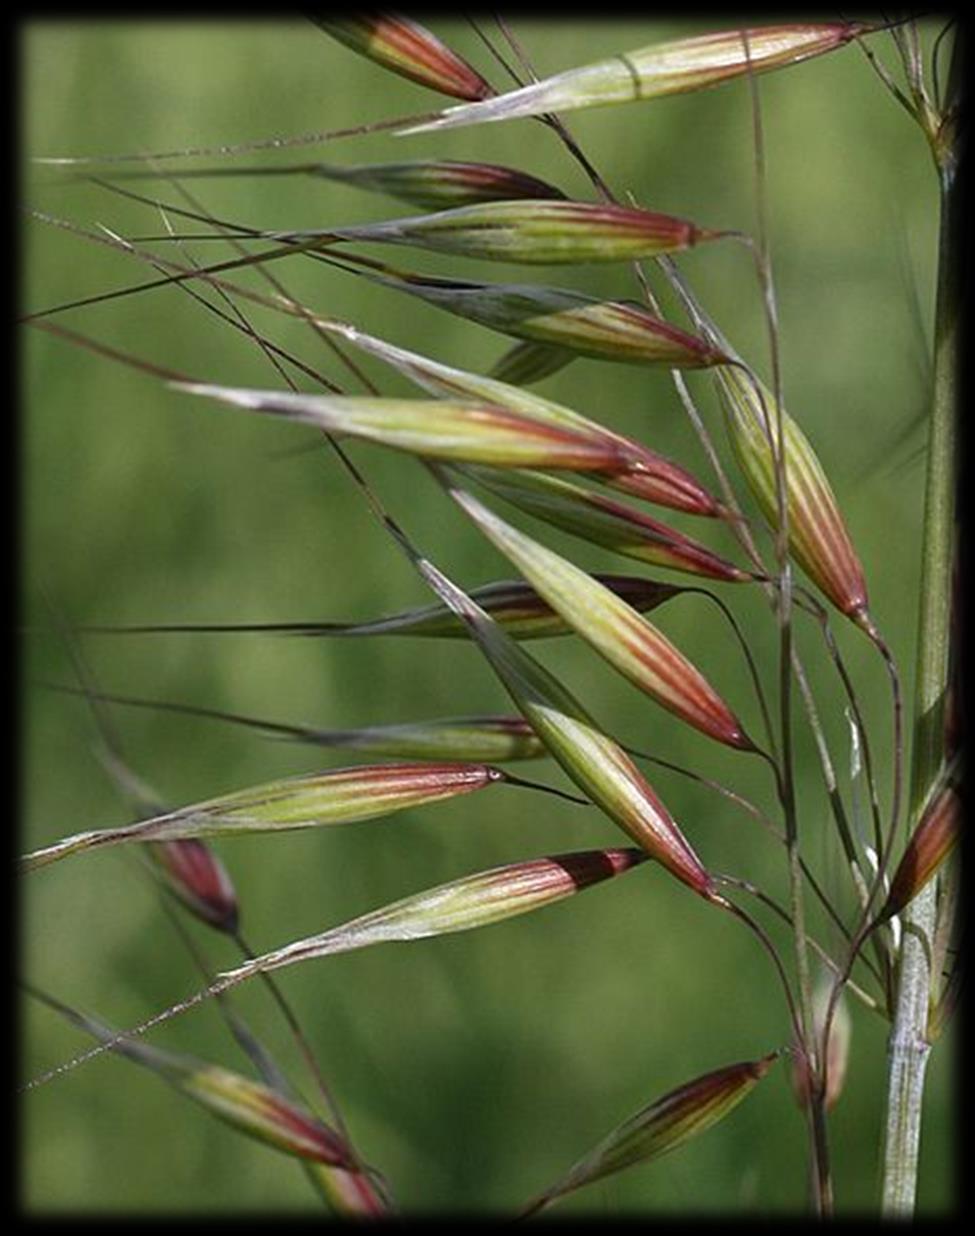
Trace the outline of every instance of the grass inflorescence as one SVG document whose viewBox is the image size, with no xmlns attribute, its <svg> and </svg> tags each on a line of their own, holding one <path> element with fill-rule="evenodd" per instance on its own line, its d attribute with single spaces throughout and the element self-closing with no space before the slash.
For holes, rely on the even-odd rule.
<svg viewBox="0 0 975 1236">
<path fill-rule="evenodd" d="M 955 89 L 938 23 L 871 26 L 840 21 L 714 32 L 648 23 L 434 22 L 373 15 L 266 27 L 33 25 L 26 29 L 30 234 L 23 302 L 28 424 L 25 547 L 63 618 L 39 611 L 25 645 L 31 693 L 26 768 L 24 891 L 24 976 L 44 989 L 27 1025 L 28 1208 L 265 1210 L 325 1203 L 338 1214 L 418 1213 L 434 1207 L 491 1213 L 805 1208 L 822 1213 L 874 1206 L 876 1135 L 861 1124 L 898 999 L 899 952 L 914 897 L 937 889 L 929 1038 L 949 1027 L 957 986 L 952 885 L 959 810 L 953 771 L 920 800 L 906 791 L 908 714 L 899 668 L 913 656 L 920 480 L 913 472 L 894 489 L 878 465 L 923 401 L 919 342 L 890 295 L 897 227 L 908 227 L 927 285 L 934 227 L 922 131 L 946 179 Z M 164 1088 L 142 1094 L 125 1059 L 165 1075 L 185 1098 L 305 1163 L 306 1181 L 252 1140 L 227 1139 Z M 932 1067 L 927 1124 L 936 1151 L 949 1145 L 946 1066 Z M 920 1176 L 925 1205 L 950 1196 L 935 1152 Z M 153 883 L 176 895 L 177 934 L 156 917 Z M 784 1050 L 797 1102 L 764 1076 Z M 57 52 L 73 69 L 40 92 L 41 68 Z M 652 1160 L 706 1130 L 666 1172 Z M 146 37 L 156 72 L 128 72 Z M 97 1078 L 133 1077 L 97 1103 Z M 948 712 L 945 747 L 958 751 L 958 710 Z M 81 1169 L 89 1154 L 114 1164 L 110 1177 Z M 839 1121 L 857 1153 L 831 1154 Z M 268 972 L 288 965 L 288 1000 Z M 890 109 L 871 64 L 904 106 Z M 118 1135 L 138 1115 L 144 1143 Z M 889 221 L 892 191 L 908 224 Z"/>
</svg>

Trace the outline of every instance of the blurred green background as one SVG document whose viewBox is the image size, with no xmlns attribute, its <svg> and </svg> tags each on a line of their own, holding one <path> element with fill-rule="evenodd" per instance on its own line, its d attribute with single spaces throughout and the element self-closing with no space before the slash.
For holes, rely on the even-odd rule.
<svg viewBox="0 0 975 1236">
<path fill-rule="evenodd" d="M 310 963 L 281 975 L 363 1153 L 385 1171 L 406 1213 L 511 1212 L 641 1105 L 694 1075 L 786 1042 L 786 1009 L 767 960 L 750 936 L 648 864 L 619 882 L 492 930 Z M 34 685 L 74 678 L 37 591 L 42 584 L 71 624 L 367 618 L 429 600 L 422 585 L 312 432 L 210 405 L 42 332 L 24 328 L 22 437 L 23 719 L 21 850 L 128 817 L 94 755 L 95 730 L 84 702 Z M 854 48 L 760 81 L 768 164 L 768 212 L 786 401 L 822 455 L 866 567 L 874 610 L 911 686 L 922 476 L 907 428 L 922 408 L 937 218 L 935 179 L 923 141 Z M 21 26 L 23 156 L 165 151 L 341 128 L 438 107 L 434 94 L 382 71 L 305 23 L 46 21 Z M 130 1063 L 105 1057 L 24 1097 L 21 1109 L 21 1199 L 27 1213 L 314 1213 L 317 1201 L 294 1163 L 231 1132 Z M 517 858 L 620 842 L 600 813 L 504 787 L 461 801 L 333 831 L 230 840 L 220 847 L 241 895 L 244 932 L 260 951 L 312 933 L 418 889 Z M 84 648 L 101 688 L 337 728 L 508 709 L 508 699 L 471 646 L 395 639 L 336 643 L 255 636 L 86 637 Z M 118 849 L 42 870 L 21 886 L 23 974 L 68 1002 L 126 1027 L 196 989 L 200 979 L 137 865 Z M 748 87 L 742 82 L 715 92 L 570 116 L 570 128 L 615 191 L 703 224 L 755 231 L 754 160 Z M 731 1119 L 677 1154 L 566 1199 L 559 1213 L 795 1213 L 805 1205 L 804 1125 L 781 1066 Z M 207 721 L 119 708 L 113 714 L 131 765 L 173 805 L 347 760 Z M 241 385 L 279 384 L 261 352 L 174 288 L 65 313 L 59 323 L 197 378 Z M 617 736 L 729 784 L 775 810 L 762 766 L 678 726 L 573 639 L 530 646 Z M 305 303 L 447 362 L 485 371 L 508 345 L 499 335 L 298 258 L 275 271 Z M 240 155 L 240 164 L 446 157 L 511 163 L 590 199 L 584 173 L 543 125 L 524 121 L 406 138 L 377 134 L 284 153 Z M 644 439 L 708 478 L 707 465 L 666 374 L 582 360 L 539 385 L 539 391 Z M 354 444 L 351 452 L 418 545 L 468 587 L 514 573 L 406 457 Z M 886 1024 L 853 1001 L 849 1082 L 830 1123 L 839 1211 L 862 1214 L 876 1206 Z M 190 185 L 214 214 L 263 228 L 319 227 L 416 212 L 375 195 L 302 177 L 200 181 Z M 705 861 L 786 897 L 784 855 L 745 814 L 673 772 L 650 777 Z M 148 278 L 138 261 L 30 219 L 23 228 L 23 306 L 30 311 Z M 682 258 L 682 269 L 738 347 L 768 374 L 765 322 L 748 253 L 728 242 Z M 698 29 L 685 23 L 527 21 L 515 27 L 541 75 Z M 162 231 L 159 213 L 43 167 L 24 164 L 23 204 L 54 216 L 132 236 Z M 655 617 L 758 730 L 755 701 L 728 629 L 701 598 L 679 598 Z M 925 1212 L 942 1213 L 955 1199 L 950 1034 L 931 1059 L 918 1197 Z M 804 852 L 845 912 L 852 908 L 807 726 L 797 723 L 797 773 Z M 399 250 L 388 256 L 410 270 L 575 286 L 597 294 L 637 295 L 630 270 L 614 266 L 527 270 Z M 883 668 L 863 637 L 836 621 L 869 720 L 885 803 L 889 795 L 890 712 Z M 837 684 L 815 632 L 800 622 L 797 637 L 809 664 L 835 761 L 848 791 L 849 733 Z M 80 1051 L 85 1040 L 45 1010 L 25 1007 L 21 1069 L 26 1078 Z M 244 1068 L 213 1006 L 170 1024 L 153 1041 Z M 727 586 L 771 691 L 777 670 L 773 623 L 759 595 Z M 297 1078 L 305 1075 L 265 993 L 252 984 L 234 1001 Z M 246 310 L 257 325 L 343 383 L 347 376 L 300 324 Z M 438 20 L 435 30 L 501 88 L 508 84 L 468 23 Z M 640 573 L 638 565 L 515 520 L 588 568 Z M 204 927 L 189 927 L 214 969 L 235 964 L 234 950 Z M 727 459 L 709 379 L 691 374 L 691 385 Z M 674 518 L 685 529 L 732 553 L 725 530 Z M 388 393 L 408 392 L 400 378 L 366 364 Z M 564 785 L 562 774 L 540 762 L 517 770 Z M 177 190 L 164 183 L 133 186 L 177 203 Z M 196 246 L 201 261 L 230 255 L 224 244 Z M 816 934 L 836 946 L 814 911 Z"/>
</svg>

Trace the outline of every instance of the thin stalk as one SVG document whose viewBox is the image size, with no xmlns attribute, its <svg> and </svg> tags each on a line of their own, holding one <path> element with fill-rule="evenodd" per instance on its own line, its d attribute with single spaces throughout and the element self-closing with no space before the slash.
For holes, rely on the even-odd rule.
<svg viewBox="0 0 975 1236">
<path fill-rule="evenodd" d="M 632 747 L 624 745 L 623 749 L 632 756 L 677 773 L 711 789 L 737 805 L 758 822 L 768 834 L 780 845 L 787 846 L 785 833 L 777 827 L 770 817 L 750 800 L 721 783 L 680 765 Z M 800 855 L 800 862 L 802 873 L 823 909 L 840 933 L 852 948 L 855 938 L 831 902 L 806 861 Z M 885 987 L 885 977 L 867 957 L 861 955 L 858 959 L 869 969 L 880 986 Z M 830 963 L 835 973 L 845 973 L 834 963 Z M 809 941 L 814 948 L 815 941 Z"/>
<path fill-rule="evenodd" d="M 955 487 L 957 323 L 960 286 L 958 244 L 960 211 L 954 186 L 954 150 L 940 152 L 941 212 L 934 353 L 934 382 L 929 432 L 916 671 L 910 798 L 912 823 L 937 775 L 944 755 L 944 699 L 947 685 Z M 882 1208 L 884 1216 L 907 1218 L 914 1214 L 925 1073 L 930 1050 L 926 1035 L 931 978 L 929 949 L 934 930 L 937 882 L 930 883 L 905 912 L 895 1018 L 888 1049 L 888 1083 L 883 1170 Z M 951 70 L 959 71 L 957 41 Z"/>
<path fill-rule="evenodd" d="M 778 902 L 749 880 L 723 873 L 713 873 L 718 883 L 744 891 L 765 905 L 782 921 L 792 927 L 792 920 L 788 913 Z M 852 981 L 847 980 L 846 985 L 864 1005 L 886 1019 L 885 1011 L 881 1003 Z M 825 966 L 835 974 L 843 974 L 840 966 L 814 937 L 810 936 L 808 941 Z"/>
<path fill-rule="evenodd" d="M 869 737 L 853 682 L 830 626 L 828 612 L 806 589 L 800 589 L 799 604 L 813 615 L 819 624 L 826 646 L 827 651 L 839 675 L 859 736 L 862 751 L 864 771 L 869 794 L 878 867 L 882 869 L 887 849 L 885 845 L 881 820 L 881 813 Z M 896 805 L 896 786 L 895 785 L 894 800 Z M 892 817 L 896 822 L 896 814 Z"/>
<path fill-rule="evenodd" d="M 377 390 L 337 341 L 317 329 L 316 331 L 320 338 L 345 366 L 370 393 L 378 394 Z M 196 213 L 196 217 L 213 218 L 208 212 L 204 212 L 203 204 L 175 179 L 175 174 L 168 178 L 175 189 Z M 279 280 L 263 266 L 258 266 L 257 272 L 274 290 L 300 310 L 301 306 L 289 296 Z M 92 182 L 108 190 L 150 205 L 160 205 L 150 198 L 122 189 L 118 186 L 92 177 Z M 228 235 L 228 243 L 232 243 L 239 254 L 246 255 L 246 250 Z M 329 389 L 340 390 L 319 376 L 318 380 Z M 230 299 L 228 294 L 217 288 L 229 303 Z M 261 343 L 262 348 L 266 351 L 270 343 Z M 230 231 L 230 225 L 223 225 L 226 231 Z"/>
<path fill-rule="evenodd" d="M 774 434 L 769 434 L 775 470 L 776 527 L 775 556 L 778 573 L 779 672 L 781 749 L 779 785 L 787 839 L 790 905 L 796 966 L 800 1041 L 813 1083 L 806 1111 L 809 1119 L 813 1203 L 817 1215 L 831 1215 L 833 1204 L 824 1103 L 824 1075 L 815 1038 L 798 823 L 793 761 L 792 714 L 792 663 L 794 654 L 792 624 L 792 577 L 789 557 L 788 484 L 777 310 L 765 207 L 766 156 L 761 107 L 755 73 L 748 73 L 753 129 L 757 239 L 753 247 L 759 285 L 763 294 L 769 340 L 775 419 Z M 747 32 L 741 34 L 750 69 L 750 46 Z"/>
<path fill-rule="evenodd" d="M 396 128 L 410 124 L 419 124 L 438 118 L 439 112 L 434 111 L 403 117 L 394 117 L 346 128 L 287 137 L 280 136 L 239 143 L 190 147 L 175 150 L 86 156 L 58 156 L 36 157 L 31 160 L 32 164 L 65 167 L 114 165 L 127 162 L 153 162 L 183 158 L 231 156 L 261 150 L 279 150 L 321 144 L 337 139 L 362 135 Z"/>
</svg>

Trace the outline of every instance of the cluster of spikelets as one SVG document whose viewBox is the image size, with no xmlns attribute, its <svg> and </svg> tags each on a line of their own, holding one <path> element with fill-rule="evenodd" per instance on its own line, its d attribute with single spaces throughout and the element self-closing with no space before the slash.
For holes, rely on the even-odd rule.
<svg viewBox="0 0 975 1236">
<path fill-rule="evenodd" d="M 139 1031 L 243 981 L 293 963 L 386 942 L 472 929 L 544 907 L 651 860 L 716 907 L 735 911 L 633 758 L 521 644 L 534 637 L 572 631 L 669 713 L 718 742 L 745 753 L 763 753 L 707 678 L 646 616 L 686 588 L 630 575 L 591 575 L 511 525 L 467 489 L 469 483 L 558 529 L 641 562 L 706 580 L 763 586 L 775 604 L 779 580 L 753 563 L 747 570 L 622 500 L 633 497 L 702 518 L 737 521 L 741 517 L 679 463 L 525 387 L 580 356 L 673 369 L 713 368 L 740 472 L 770 527 L 784 533 L 788 555 L 832 606 L 876 639 L 863 571 L 822 466 L 798 425 L 706 318 L 689 331 L 638 305 L 535 284 L 493 284 L 421 276 L 346 252 L 348 242 L 370 241 L 528 264 L 632 261 L 669 255 L 729 236 L 694 222 L 608 201 L 579 202 L 524 172 L 493 165 L 429 160 L 350 167 L 311 163 L 296 170 L 388 194 L 430 213 L 328 231 L 236 234 L 276 242 L 273 250 L 208 268 L 211 275 L 301 251 L 507 335 L 515 342 L 489 377 L 459 370 L 278 298 L 250 297 L 311 320 L 319 331 L 387 363 L 423 393 L 415 399 L 308 394 L 183 383 L 190 393 L 316 427 L 333 439 L 360 438 L 421 458 L 458 506 L 522 576 L 466 593 L 420 553 L 382 511 L 388 528 L 436 597 L 433 606 L 356 625 L 310 624 L 290 629 L 351 638 L 394 633 L 473 640 L 509 694 L 517 713 L 345 731 L 319 731 L 238 716 L 229 719 L 332 747 L 398 759 L 268 783 L 175 810 L 157 811 L 129 826 L 78 833 L 25 857 L 24 871 L 103 845 L 139 843 L 172 890 L 197 917 L 238 940 L 238 907 L 232 881 L 203 838 L 350 823 L 523 781 L 497 765 L 548 753 L 584 795 L 622 829 L 633 845 L 513 862 L 433 888 L 247 961 L 192 999 L 146 1023 Z M 567 72 L 498 97 L 474 69 L 417 23 L 386 15 L 318 21 L 329 34 L 389 70 L 464 101 L 409 131 L 532 116 L 555 124 L 554 113 L 693 90 L 787 66 L 838 49 L 868 31 L 857 24 L 793 25 L 724 33 L 660 45 Z M 223 1068 L 155 1049 L 42 996 L 100 1044 L 153 1071 L 217 1116 L 305 1162 L 314 1182 L 340 1214 L 387 1214 L 393 1205 L 382 1177 L 359 1156 L 339 1118 L 334 1128 L 295 1097 L 277 1067 L 240 1025 L 235 1028 L 265 1079 L 258 1084 Z M 779 1052 L 718 1069 L 672 1091 L 621 1125 L 524 1210 L 527 1215 L 587 1183 L 670 1150 L 730 1112 L 766 1074 Z M 897 916 L 942 865 L 958 835 L 957 780 L 950 776 L 937 788 L 863 937 Z M 848 1025 L 820 1000 L 816 1020 L 828 1036 L 827 1107 L 842 1086 Z M 814 1082 L 801 1050 L 792 1068 L 797 1094 L 808 1099 Z M 176 281 L 201 274 L 159 261 Z"/>
</svg>

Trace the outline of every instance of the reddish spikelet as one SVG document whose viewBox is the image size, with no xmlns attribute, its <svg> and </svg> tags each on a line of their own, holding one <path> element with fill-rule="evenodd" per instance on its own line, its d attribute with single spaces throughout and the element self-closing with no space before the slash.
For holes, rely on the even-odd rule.
<svg viewBox="0 0 975 1236">
<path fill-rule="evenodd" d="M 442 601 L 463 618 L 476 642 L 518 707 L 565 773 L 652 858 L 700 895 L 713 902 L 719 897 L 713 880 L 662 801 L 621 746 L 605 734 L 561 682 L 529 655 L 482 609 L 426 559 L 417 559 L 415 564 Z"/>
<path fill-rule="evenodd" d="M 543 857 L 478 872 L 407 897 L 312 937 L 294 942 L 248 962 L 220 976 L 235 981 L 303 961 L 343 953 L 394 941 L 405 941 L 477 929 L 545 907 L 603 881 L 622 875 L 647 859 L 646 853 L 635 849 L 604 849 Z"/>
<path fill-rule="evenodd" d="M 488 764 L 415 762 L 351 767 L 284 779 L 241 790 L 125 826 L 77 833 L 20 859 L 20 870 L 28 872 L 86 850 L 118 844 L 185 840 L 209 836 L 299 829 L 349 824 L 471 793 L 506 779 L 504 772 Z"/>
<path fill-rule="evenodd" d="M 780 1053 L 774 1052 L 758 1060 L 733 1064 L 704 1075 L 668 1093 L 618 1126 L 558 1182 L 549 1188 L 522 1213 L 522 1217 L 542 1209 L 558 1198 L 583 1186 L 630 1167 L 658 1158 L 714 1125 L 738 1105 L 767 1073 Z"/>
<path fill-rule="evenodd" d="M 177 1083 L 180 1089 L 221 1117 L 249 1134 L 297 1157 L 332 1166 L 346 1167 L 350 1166 L 350 1153 L 344 1142 L 311 1113 L 268 1088 L 211 1065 L 180 1078 Z"/>
<path fill-rule="evenodd" d="M 562 635 L 572 629 L 529 583 L 518 581 L 501 581 L 472 589 L 469 595 L 501 626 L 512 636 L 521 640 Z M 435 606 L 363 625 L 359 634 L 401 633 L 419 636 L 469 638 L 467 628 L 461 619 L 444 605 Z M 648 612 L 679 593 L 680 587 L 641 577 L 596 573 L 594 577 L 616 595 L 641 612 Z"/>
<path fill-rule="evenodd" d="M 700 671 L 658 630 L 622 598 L 568 560 L 515 529 L 465 491 L 450 487 L 451 496 L 501 552 L 518 568 L 537 591 L 554 607 L 582 638 L 591 644 L 610 664 L 669 711 L 712 738 L 742 750 L 754 750 L 738 719 Z"/>
<path fill-rule="evenodd" d="M 526 173 L 500 165 L 446 160 L 416 160 L 405 162 L 343 166 L 321 164 L 314 171 L 315 175 L 387 194 L 423 208 L 442 209 L 493 201 L 521 199 L 561 199 L 566 196 L 558 189 Z"/>
<path fill-rule="evenodd" d="M 570 426 L 516 414 L 503 407 L 470 400 L 394 399 L 373 397 L 308 395 L 270 390 L 256 390 L 180 382 L 173 387 L 254 411 L 279 416 L 335 434 L 353 436 L 427 458 L 519 468 L 532 467 L 618 473 L 640 465 L 641 449 L 620 437 L 607 435 L 600 427 L 580 421 Z"/>
<path fill-rule="evenodd" d="M 699 516 L 713 518 L 721 516 L 724 511 L 722 504 L 685 468 L 664 456 L 645 447 L 637 463 L 625 470 L 603 479 L 610 487 L 665 507 Z"/>
<path fill-rule="evenodd" d="M 181 841 L 154 843 L 147 847 L 148 852 L 161 871 L 169 888 L 198 918 L 216 928 L 231 935 L 235 934 L 239 919 L 239 908 L 235 890 L 226 868 L 206 844 L 194 838 Z"/>
<path fill-rule="evenodd" d="M 447 95 L 471 101 L 483 100 L 495 92 L 475 70 L 422 25 L 396 14 L 374 13 L 332 19 L 312 18 L 320 28 L 353 50 L 380 65 L 408 79 Z"/>
<path fill-rule="evenodd" d="M 728 358 L 724 352 L 704 338 L 692 334 L 656 316 L 638 305 L 623 301 L 603 301 L 598 313 L 587 314 L 588 323 L 593 333 L 593 341 L 602 332 L 607 333 L 607 354 L 616 349 L 614 359 L 639 361 L 649 359 L 647 340 L 651 336 L 662 363 L 673 357 L 674 363 L 684 367 L 693 367 L 695 362 L 703 368 L 725 363 Z M 625 352 L 628 340 L 634 354 L 628 357 Z"/>
<path fill-rule="evenodd" d="M 548 199 L 485 202 L 432 214 L 377 223 L 327 229 L 326 237 L 412 245 L 474 257 L 534 264 L 622 261 L 686 250 L 701 242 L 719 238 L 723 233 L 701 228 L 687 220 L 637 208 Z M 315 234 L 296 232 L 286 238 L 302 240 Z"/>
<path fill-rule="evenodd" d="M 464 472 L 513 505 L 563 530 L 634 559 L 725 582 L 746 582 L 754 577 L 695 540 L 636 509 L 576 484 L 531 471 L 505 472 L 476 468 L 464 468 Z M 615 488 L 622 488 L 618 475 L 607 482 Z"/>
<path fill-rule="evenodd" d="M 879 917 L 879 922 L 901 912 L 918 894 L 935 875 L 958 841 L 961 819 L 961 802 L 955 786 L 949 782 L 933 797 L 908 843 L 891 883 L 889 894 Z"/>
<path fill-rule="evenodd" d="M 778 414 L 780 410 L 783 430 L 789 553 L 837 608 L 869 633 L 873 632 L 864 573 L 838 503 L 817 455 L 796 422 L 783 409 L 778 410 L 771 391 L 735 366 L 726 366 L 716 371 L 724 400 L 730 437 L 740 465 L 765 518 L 773 529 L 778 525 L 775 455 L 771 444 L 778 441 Z"/>
<path fill-rule="evenodd" d="M 619 606 L 616 610 L 616 621 L 607 632 L 618 644 L 617 661 L 627 667 L 624 671 L 645 690 L 650 690 L 646 682 L 652 682 L 656 699 L 672 713 L 715 740 L 743 751 L 756 750 L 737 717 L 699 670 L 654 628 L 633 611 L 624 615 Z"/>
<path fill-rule="evenodd" d="M 50 997 L 41 995 L 41 999 L 68 1020 L 94 1037 L 117 1054 L 154 1072 L 177 1090 L 201 1105 L 212 1115 L 242 1132 L 292 1156 L 330 1167 L 355 1170 L 358 1165 L 345 1139 L 318 1118 L 300 1102 L 266 1084 L 190 1056 L 154 1047 L 133 1037 L 121 1036 L 107 1024 L 79 1012 Z"/>
<path fill-rule="evenodd" d="M 698 368 L 728 363 L 727 354 L 701 338 L 680 330 L 630 302 L 600 300 L 570 289 L 530 284 L 490 284 L 419 275 L 383 266 L 383 273 L 366 276 L 378 283 L 418 297 L 445 310 L 518 339 L 579 355 L 623 363 L 662 365 L 673 368 Z"/>
</svg>

